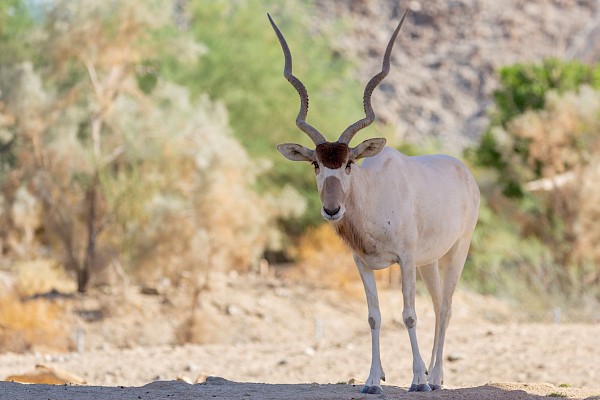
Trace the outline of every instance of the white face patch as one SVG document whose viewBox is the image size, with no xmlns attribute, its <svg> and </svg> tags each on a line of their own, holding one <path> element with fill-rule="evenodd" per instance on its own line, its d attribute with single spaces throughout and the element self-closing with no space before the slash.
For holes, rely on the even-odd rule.
<svg viewBox="0 0 600 400">
<path fill-rule="evenodd" d="M 321 215 L 327 220 L 333 221 L 338 220 L 344 215 L 346 208 L 345 203 L 349 193 L 351 180 L 350 174 L 346 172 L 346 165 L 336 169 L 333 169 L 320 165 L 319 172 L 316 177 L 318 190 L 322 203 Z"/>
</svg>

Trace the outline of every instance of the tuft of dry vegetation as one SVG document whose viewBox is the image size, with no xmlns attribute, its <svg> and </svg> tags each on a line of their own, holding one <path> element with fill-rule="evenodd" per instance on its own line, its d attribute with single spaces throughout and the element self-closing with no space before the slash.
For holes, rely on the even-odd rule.
<svg viewBox="0 0 600 400">
<path fill-rule="evenodd" d="M 332 226 L 328 222 L 309 229 L 301 236 L 292 254 L 299 260 L 297 267 L 288 273 L 291 278 L 312 283 L 319 286 L 350 290 L 354 290 L 361 281 L 353 259 L 352 251 L 335 232 Z M 395 265 L 383 270 L 375 271 L 375 276 L 381 286 L 397 286 L 400 282 L 399 268 Z"/>
<path fill-rule="evenodd" d="M 74 277 L 80 292 L 100 283 L 98 277 L 114 269 L 122 280 L 128 272 L 149 285 L 166 277 L 174 281 L 186 274 L 195 274 L 201 284 L 209 270 L 250 270 L 258 264 L 266 248 L 280 246 L 278 220 L 301 215 L 305 200 L 290 187 L 280 193 L 259 193 L 256 189 L 258 178 L 270 168 L 267 163 L 252 159 L 231 131 L 228 114 L 223 104 L 204 95 L 192 97 L 189 88 L 164 80 L 154 68 L 157 52 L 170 59 L 195 48 L 187 35 L 172 37 L 169 14 L 155 11 L 169 8 L 165 2 L 144 6 L 132 1 L 121 2 L 116 6 L 100 2 L 77 3 L 58 1 L 44 10 L 44 22 L 34 43 L 43 61 L 40 65 L 28 61 L 0 67 L 0 142 L 2 154 L 0 181 L 0 248 L 11 262 L 30 261 L 43 255 L 54 260 Z M 190 54 L 199 57 L 204 53 L 197 48 Z"/>
<path fill-rule="evenodd" d="M 593 223 L 600 214 L 600 187 L 597 183 L 600 173 L 600 92 L 587 86 L 582 86 L 576 91 L 567 92 L 561 95 L 553 91 L 547 93 L 545 109 L 537 111 L 528 111 L 512 119 L 505 130 L 498 129 L 496 133 L 504 159 L 512 166 L 511 170 L 522 179 L 530 182 L 525 187 L 533 192 L 540 203 L 538 218 L 522 223 L 525 235 L 534 235 L 552 247 L 556 261 L 565 266 L 582 266 L 583 282 L 590 284 L 600 281 L 600 270 L 589 271 L 584 266 L 600 263 L 600 250 L 596 244 L 600 238 L 600 227 Z M 528 151 L 520 154 L 510 151 L 525 141 L 528 145 Z"/>
<path fill-rule="evenodd" d="M 296 247 L 296 253 L 299 260 L 299 265 L 294 273 L 296 277 L 320 285 L 343 288 L 350 283 L 360 281 L 350 250 L 337 235 L 330 224 L 324 224 L 307 229 L 306 233 L 301 237 Z"/>
<path fill-rule="evenodd" d="M 40 294 L 47 294 L 52 292 L 56 292 L 64 294 L 70 294 L 76 292 L 76 285 L 68 276 L 58 263 L 52 260 L 44 259 L 36 259 L 38 260 L 16 262 L 12 267 L 16 278 L 15 289 L 21 298 L 28 298 Z"/>
<path fill-rule="evenodd" d="M 506 124 L 492 128 L 496 166 L 501 166 L 500 181 L 517 182 L 524 190 L 520 198 L 509 198 L 500 194 L 497 185 L 484 184 L 483 189 L 486 199 L 482 204 L 479 226 L 475 234 L 470 267 L 466 271 L 468 278 L 490 289 L 502 282 L 503 291 L 535 308 L 545 308 L 577 306 L 584 314 L 591 313 L 600 298 L 599 286 L 600 280 L 600 251 L 597 244 L 600 239 L 600 228 L 596 222 L 600 214 L 600 117 L 600 90 L 584 85 L 574 90 L 565 91 L 549 90 L 545 95 L 543 108 L 529 109 L 509 119 Z"/>
<path fill-rule="evenodd" d="M 13 292 L 0 294 L 0 352 L 8 351 L 15 352 L 48 351 L 70 351 L 74 349 L 74 345 L 71 335 L 73 331 L 73 318 L 60 300 L 51 301 L 43 298 L 23 300 Z"/>
</svg>

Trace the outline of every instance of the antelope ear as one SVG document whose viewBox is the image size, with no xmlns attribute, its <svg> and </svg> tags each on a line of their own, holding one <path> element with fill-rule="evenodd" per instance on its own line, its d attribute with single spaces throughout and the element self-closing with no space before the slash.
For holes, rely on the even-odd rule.
<svg viewBox="0 0 600 400">
<path fill-rule="evenodd" d="M 364 141 L 355 147 L 351 151 L 351 159 L 356 160 L 362 158 L 371 157 L 376 155 L 384 149 L 386 142 L 386 138 L 373 138 Z"/>
<path fill-rule="evenodd" d="M 278 150 L 286 159 L 293 161 L 308 161 L 310 162 L 315 161 L 314 151 L 299 144 L 287 143 L 277 145 Z"/>
</svg>

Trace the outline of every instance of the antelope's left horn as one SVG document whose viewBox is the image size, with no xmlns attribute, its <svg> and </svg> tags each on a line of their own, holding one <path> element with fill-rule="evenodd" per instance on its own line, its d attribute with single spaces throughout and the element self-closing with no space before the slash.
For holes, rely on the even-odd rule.
<svg viewBox="0 0 600 400">
<path fill-rule="evenodd" d="M 375 115 L 371 103 L 371 96 L 374 90 L 378 85 L 387 75 L 390 69 L 390 60 L 392 49 L 401 27 L 409 10 L 407 9 L 391 37 L 386 49 L 383 60 L 382 68 L 381 72 L 376 75 L 370 80 L 366 86 L 363 97 L 363 104 L 366 117 L 347 127 L 338 140 L 338 142 L 348 144 L 356 133 L 362 129 L 370 125 L 375 120 Z"/>
</svg>

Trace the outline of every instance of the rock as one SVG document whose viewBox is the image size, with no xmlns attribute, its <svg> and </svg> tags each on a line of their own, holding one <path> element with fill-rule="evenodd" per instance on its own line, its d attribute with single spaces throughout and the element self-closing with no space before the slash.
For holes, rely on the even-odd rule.
<svg viewBox="0 0 600 400">
<path fill-rule="evenodd" d="M 208 376 L 209 375 L 203 374 L 199 374 L 196 379 L 195 383 L 197 384 L 201 384 L 205 382 L 207 380 Z"/>
<path fill-rule="evenodd" d="M 194 383 L 191 378 L 190 378 L 187 376 L 179 376 L 176 378 L 178 381 L 182 381 L 189 384 L 193 384 Z"/>
<path fill-rule="evenodd" d="M 229 305 L 226 307 L 226 311 L 227 315 L 234 316 L 238 316 L 242 314 L 242 309 L 239 307 L 235 305 Z"/>
<path fill-rule="evenodd" d="M 451 362 L 455 362 L 461 360 L 463 360 L 465 357 L 463 355 L 457 354 L 448 354 L 446 358 L 447 361 Z"/>
<path fill-rule="evenodd" d="M 475 143 L 488 125 L 488 109 L 493 104 L 492 94 L 498 83 L 497 69 L 502 66 L 522 62 L 537 62 L 549 57 L 579 60 L 590 63 L 600 61 L 600 2 L 593 0 L 581 0 L 568 7 L 544 0 L 489 2 L 470 0 L 452 1 L 438 0 L 404 3 L 393 1 L 381 1 L 370 4 L 368 14 L 360 11 L 347 0 L 317 0 L 315 27 L 317 31 L 341 19 L 352 21 L 348 31 L 333 38 L 333 47 L 348 57 L 358 59 L 356 78 L 364 82 L 380 70 L 383 51 L 389 37 L 405 7 L 411 8 L 394 49 L 391 70 L 384 82 L 386 90 L 378 89 L 373 93 L 373 106 L 378 120 L 383 121 L 396 129 L 396 139 L 424 147 L 433 143 L 443 151 L 455 155 L 461 155 L 463 149 Z"/>
<path fill-rule="evenodd" d="M 140 293 L 146 295 L 153 295 L 153 296 L 161 294 L 160 293 L 157 287 L 147 287 L 145 286 L 140 288 Z"/>
<path fill-rule="evenodd" d="M 206 384 L 213 384 L 220 385 L 230 383 L 232 382 L 222 377 L 210 376 L 209 376 L 201 383 Z"/>
<path fill-rule="evenodd" d="M 348 386 L 349 385 L 360 385 L 364 384 L 364 381 L 360 380 L 356 378 L 352 378 L 347 381 Z"/>
<path fill-rule="evenodd" d="M 9 376 L 4 380 L 9 381 L 22 383 L 41 384 L 56 384 L 54 385 L 68 384 L 85 385 L 86 381 L 82 378 L 68 371 L 41 364 L 37 364 L 34 371 L 22 374 Z"/>
<path fill-rule="evenodd" d="M 195 372 L 199 370 L 200 369 L 198 365 L 194 364 L 189 364 L 185 367 L 185 371 L 191 372 Z"/>
</svg>

